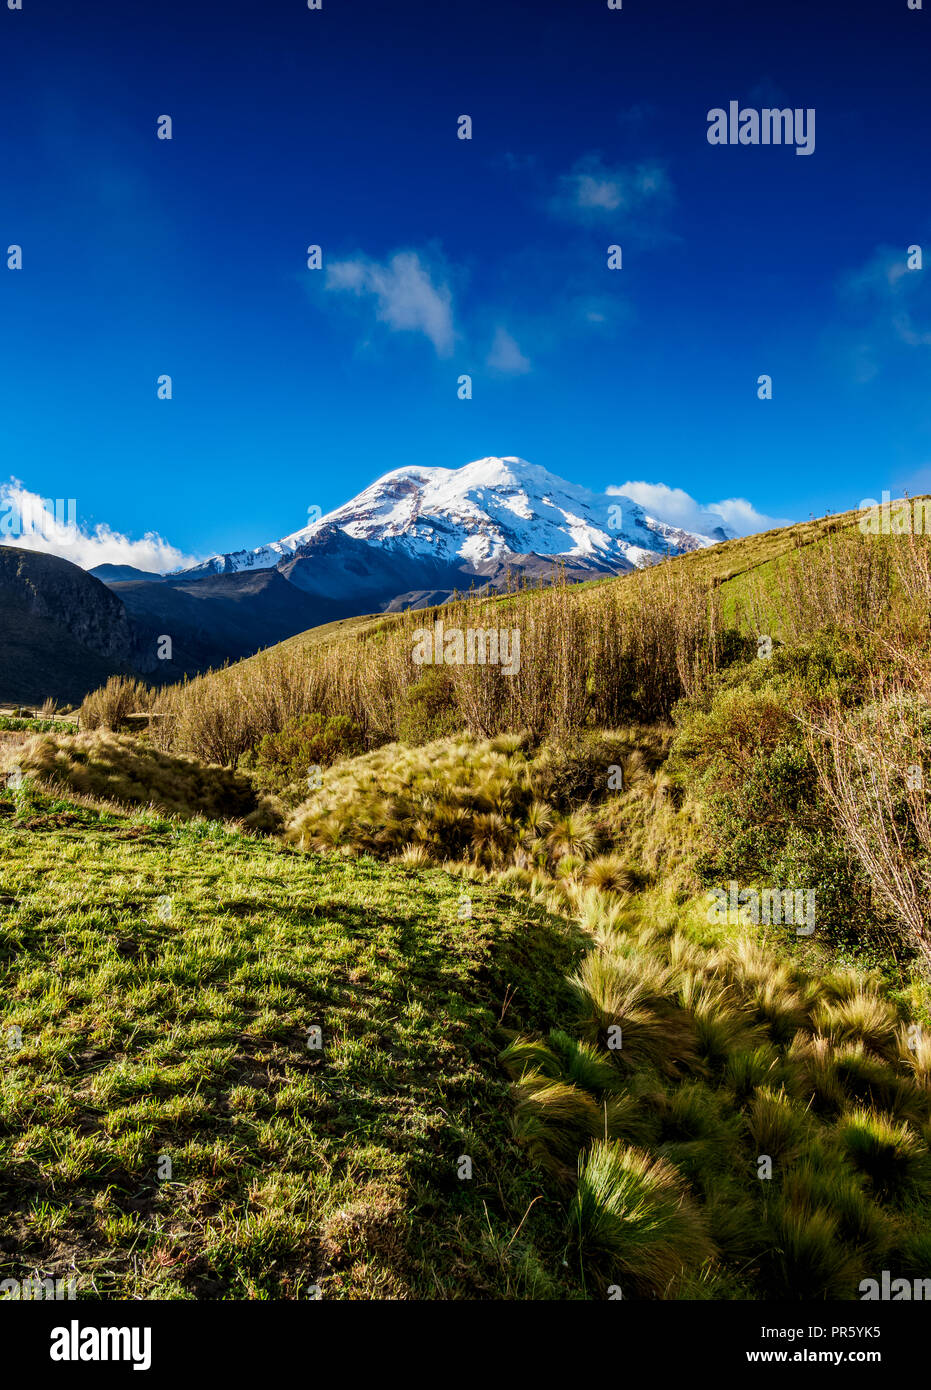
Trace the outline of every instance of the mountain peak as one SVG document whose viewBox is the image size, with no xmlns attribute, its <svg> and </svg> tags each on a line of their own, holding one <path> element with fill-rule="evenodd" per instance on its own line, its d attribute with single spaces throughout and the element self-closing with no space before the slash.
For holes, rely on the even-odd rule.
<svg viewBox="0 0 931 1390">
<path fill-rule="evenodd" d="M 674 554 L 712 544 L 721 538 L 689 532 L 651 517 L 630 498 L 591 492 L 517 456 L 487 456 L 456 469 L 410 465 L 387 472 L 352 499 L 306 527 L 258 549 L 213 557 L 188 573 L 210 573 L 269 568 L 292 559 L 322 531 L 341 530 L 354 539 L 390 549 L 409 558 L 470 564 L 528 554 L 594 564 L 608 573 L 646 564 L 663 555 Z"/>
</svg>

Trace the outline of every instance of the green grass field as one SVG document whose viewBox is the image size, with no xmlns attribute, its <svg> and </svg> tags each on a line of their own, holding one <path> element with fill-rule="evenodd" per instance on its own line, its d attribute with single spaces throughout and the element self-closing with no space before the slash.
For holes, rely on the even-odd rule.
<svg viewBox="0 0 931 1390">
<path fill-rule="evenodd" d="M 463 885 L 441 870 L 414 873 L 373 861 L 314 858 L 213 825 L 96 810 L 29 790 L 0 797 L 0 934 L 4 1000 L 0 1124 L 0 1275 L 77 1277 L 80 1297 L 271 1298 L 332 1297 L 548 1297 L 574 1294 L 563 1269 L 564 1219 L 510 1139 L 506 1081 L 498 1066 L 502 1024 L 514 1030 L 551 1018 L 579 944 L 565 923 L 492 887 L 471 884 L 472 918 L 458 915 Z M 457 1176 L 463 1155 L 472 1160 L 472 1179 Z M 312 1028 L 322 1029 L 322 1050 L 308 1047 Z"/>
</svg>

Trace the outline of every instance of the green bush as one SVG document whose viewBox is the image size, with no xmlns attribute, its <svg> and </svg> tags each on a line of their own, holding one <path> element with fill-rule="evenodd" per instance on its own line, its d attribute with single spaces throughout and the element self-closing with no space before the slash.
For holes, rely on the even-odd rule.
<svg viewBox="0 0 931 1390">
<path fill-rule="evenodd" d="M 431 667 L 425 671 L 422 677 L 406 689 L 406 702 L 399 713 L 399 741 L 415 746 L 424 744 L 453 733 L 461 722 L 452 681 L 448 673 L 441 668 Z"/>
<path fill-rule="evenodd" d="M 815 892 L 818 927 L 840 939 L 860 941 L 870 921 L 870 896 L 864 874 L 846 844 L 820 791 L 818 774 L 805 742 L 803 725 L 797 717 L 806 699 L 804 684 L 793 684 L 786 677 L 798 655 L 782 651 L 743 670 L 743 682 L 726 685 L 691 702 L 682 702 L 675 711 L 676 729 L 669 766 L 673 775 L 701 805 L 703 844 L 695 862 L 700 878 L 710 886 L 736 880 L 743 886 L 759 884 L 781 889 L 804 888 Z M 796 661 L 797 670 L 816 690 L 837 679 L 837 666 L 808 654 Z"/>
<path fill-rule="evenodd" d="M 57 719 L 48 719 L 31 717 L 5 716 L 0 716 L 0 731 L 7 732 L 23 732 L 42 733 L 49 732 L 72 733 L 77 732 L 77 724 Z"/>
<path fill-rule="evenodd" d="M 244 756 L 240 764 L 243 769 L 253 773 L 257 782 L 268 789 L 281 790 L 296 783 L 306 786 L 315 769 L 329 766 L 339 759 L 353 757 L 363 752 L 363 735 L 361 729 L 344 715 L 327 716 L 317 711 L 303 716 L 278 733 L 264 735 L 252 752 Z"/>
</svg>

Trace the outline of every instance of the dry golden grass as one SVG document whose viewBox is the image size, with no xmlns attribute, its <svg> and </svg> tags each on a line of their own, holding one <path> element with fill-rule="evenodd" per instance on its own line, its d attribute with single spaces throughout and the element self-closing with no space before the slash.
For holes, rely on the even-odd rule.
<svg viewBox="0 0 931 1390">
<path fill-rule="evenodd" d="M 155 697 L 155 711 L 162 716 L 152 731 L 161 746 L 229 765 L 267 733 L 277 733 L 304 714 L 315 711 L 344 714 L 363 729 L 370 746 L 399 737 L 424 678 L 442 681 L 446 728 L 462 728 L 485 737 L 522 728 L 537 735 L 589 726 L 607 728 L 634 717 L 645 723 L 666 716 L 676 700 L 698 688 L 716 666 L 721 653 L 722 633 L 717 597 L 706 586 L 660 568 L 648 585 L 606 585 L 591 589 L 557 585 L 539 590 L 522 590 L 503 599 L 453 602 L 441 610 L 401 614 L 379 622 L 360 623 L 332 641 L 290 641 L 231 667 L 167 689 Z M 520 634 L 520 670 L 507 676 L 500 665 L 467 664 L 424 667 L 414 662 L 415 633 L 439 617 L 448 629 L 516 629 Z"/>
<path fill-rule="evenodd" d="M 86 696 L 79 711 L 79 725 L 84 732 L 99 729 L 120 730 L 130 714 L 150 710 L 154 693 L 139 680 L 113 675 L 104 686 Z"/>
</svg>

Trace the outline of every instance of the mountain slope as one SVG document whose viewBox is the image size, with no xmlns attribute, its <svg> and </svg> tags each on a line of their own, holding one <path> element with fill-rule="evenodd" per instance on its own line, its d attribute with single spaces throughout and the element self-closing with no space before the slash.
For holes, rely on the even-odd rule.
<svg viewBox="0 0 931 1390">
<path fill-rule="evenodd" d="M 165 681 L 250 655 L 260 649 L 343 614 L 334 610 L 334 606 L 303 592 L 275 569 L 257 572 L 211 576 L 187 582 L 167 581 L 156 585 L 148 581 L 114 582 L 111 589 L 124 603 L 132 625 L 132 658 L 134 667 L 144 675 Z M 159 640 L 164 634 L 172 638 L 172 661 L 158 659 Z"/>
<path fill-rule="evenodd" d="M 0 545 L 0 699 L 16 703 L 40 703 L 48 695 L 73 703 L 113 673 L 130 670 L 131 632 L 123 604 L 102 582 L 68 561 L 52 555 Z"/>
<path fill-rule="evenodd" d="M 332 603 L 301 590 L 277 570 L 222 575 L 184 581 L 142 579 L 104 582 L 68 561 L 52 555 L 0 546 L 0 701 L 39 705 L 47 696 L 74 704 L 114 674 L 135 674 L 162 683 L 248 656 L 269 645 L 346 614 L 352 605 Z M 172 660 L 158 658 L 163 637 L 172 639 Z"/>
<path fill-rule="evenodd" d="M 123 565 L 108 563 L 103 563 L 89 570 L 88 573 L 108 584 L 119 582 L 143 581 L 150 582 L 162 582 L 164 577 L 161 573 L 145 571 L 131 565 Z"/>
</svg>

